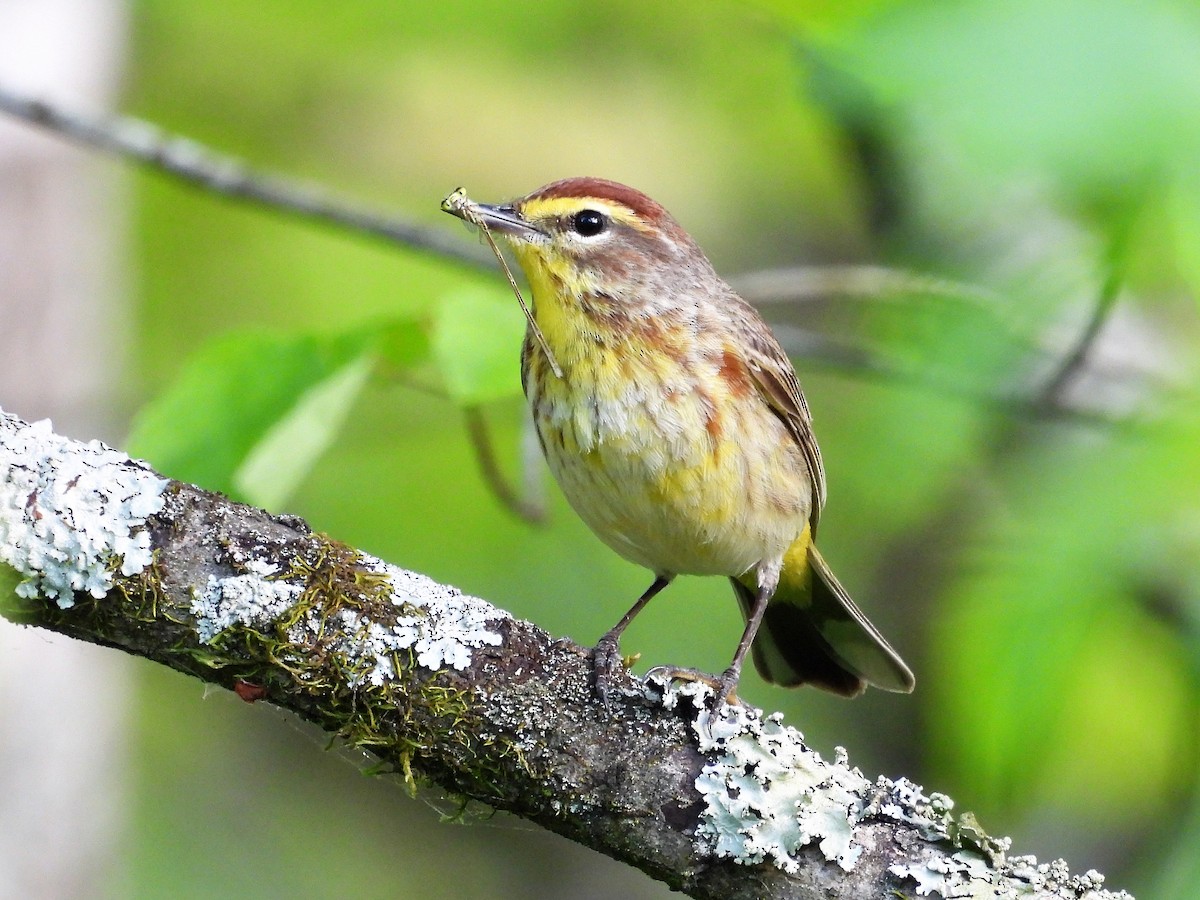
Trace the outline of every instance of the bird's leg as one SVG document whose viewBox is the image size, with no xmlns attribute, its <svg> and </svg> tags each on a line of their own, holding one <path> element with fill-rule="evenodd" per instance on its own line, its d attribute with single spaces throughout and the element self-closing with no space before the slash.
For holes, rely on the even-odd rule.
<svg viewBox="0 0 1200 900">
<path fill-rule="evenodd" d="M 763 585 L 760 578 L 760 584 L 752 607 L 747 617 L 747 622 L 731 663 L 719 679 L 718 694 L 714 706 L 737 703 L 736 690 L 738 686 L 743 663 L 760 626 L 770 599 L 774 592 L 775 584 Z"/>
<path fill-rule="evenodd" d="M 621 668 L 622 664 L 619 648 L 619 641 L 623 632 L 647 603 L 670 583 L 674 576 L 660 574 L 616 625 L 601 637 L 593 649 L 593 667 L 596 691 L 602 702 L 607 706 L 609 698 L 611 680 Z"/>
</svg>

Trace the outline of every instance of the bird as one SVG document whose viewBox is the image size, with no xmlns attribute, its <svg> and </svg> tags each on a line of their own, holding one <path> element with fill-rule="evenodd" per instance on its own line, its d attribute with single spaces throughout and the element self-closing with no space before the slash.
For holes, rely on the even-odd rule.
<svg viewBox="0 0 1200 900">
<path fill-rule="evenodd" d="M 872 685 L 890 692 L 912 692 L 916 681 L 908 666 L 849 597 L 814 543 L 826 496 L 826 477 L 808 406 L 791 362 L 759 313 L 721 278 L 698 245 L 662 205 L 634 188 L 599 177 L 576 177 L 555 181 L 506 204 L 476 203 L 458 188 L 441 207 L 507 242 L 530 286 L 529 322 L 521 354 L 521 382 L 546 461 L 570 505 L 597 536 L 620 556 L 653 572 L 654 581 L 593 649 L 594 686 L 606 705 L 622 661 L 619 647 L 622 634 L 638 613 L 678 575 L 719 575 L 729 579 L 746 623 L 729 667 L 716 678 L 688 669 L 666 669 L 669 675 L 708 681 L 719 703 L 733 703 L 748 652 L 765 681 L 789 687 L 808 684 L 849 698 Z"/>
</svg>

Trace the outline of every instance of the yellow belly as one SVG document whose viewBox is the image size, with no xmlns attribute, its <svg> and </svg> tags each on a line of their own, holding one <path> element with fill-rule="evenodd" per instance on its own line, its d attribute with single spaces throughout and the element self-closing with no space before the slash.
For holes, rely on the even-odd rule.
<svg viewBox="0 0 1200 900">
<path fill-rule="evenodd" d="M 778 560 L 802 532 L 809 518 L 811 495 L 804 459 L 787 430 L 759 397 L 733 397 L 720 377 L 716 364 L 694 355 L 685 358 L 638 354 L 627 348 L 597 348 L 595 352 L 559 360 L 566 372 L 561 380 L 550 373 L 536 348 L 532 348 L 527 390 L 549 466 L 573 508 L 603 541 L 625 558 L 661 574 L 702 574 L 741 575 L 763 561 Z"/>
</svg>

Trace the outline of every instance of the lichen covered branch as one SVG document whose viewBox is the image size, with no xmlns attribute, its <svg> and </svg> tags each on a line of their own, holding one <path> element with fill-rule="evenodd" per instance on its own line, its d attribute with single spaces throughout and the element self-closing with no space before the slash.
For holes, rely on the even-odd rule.
<svg viewBox="0 0 1200 900">
<path fill-rule="evenodd" d="M 1097 873 L 1071 877 L 1064 864 L 1007 856 L 1008 842 L 987 837 L 969 817 L 953 817 L 949 800 L 902 780 L 868 779 L 844 759 L 823 760 L 782 719 L 740 706 L 714 710 L 706 685 L 627 680 L 609 708 L 593 696 L 587 652 L 478 600 L 312 532 L 298 518 L 278 517 L 167 478 L 97 442 L 82 444 L 56 436 L 46 422 L 31 425 L 0 412 L 0 562 L 9 574 L 0 609 L 8 618 L 119 648 L 285 708 L 369 752 L 402 777 L 431 779 L 447 791 L 516 813 L 632 865 L 697 898 L 854 898 L 886 896 L 1113 898 Z"/>
</svg>

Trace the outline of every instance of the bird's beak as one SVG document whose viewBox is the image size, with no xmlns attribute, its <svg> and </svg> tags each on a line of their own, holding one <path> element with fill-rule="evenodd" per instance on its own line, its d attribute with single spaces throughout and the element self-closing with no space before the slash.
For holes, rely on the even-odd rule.
<svg viewBox="0 0 1200 900">
<path fill-rule="evenodd" d="M 512 205 L 497 205 L 477 204 L 475 208 L 488 227 L 505 234 L 518 237 L 527 237 L 534 234 L 539 235 L 544 234 L 541 230 L 523 219 Z"/>
<path fill-rule="evenodd" d="M 511 237 L 522 238 L 527 240 L 535 236 L 544 236 L 544 232 L 524 219 L 512 205 L 499 205 L 479 204 L 469 199 L 460 187 L 450 194 L 441 204 L 442 210 L 478 227 L 484 227 Z"/>
</svg>

